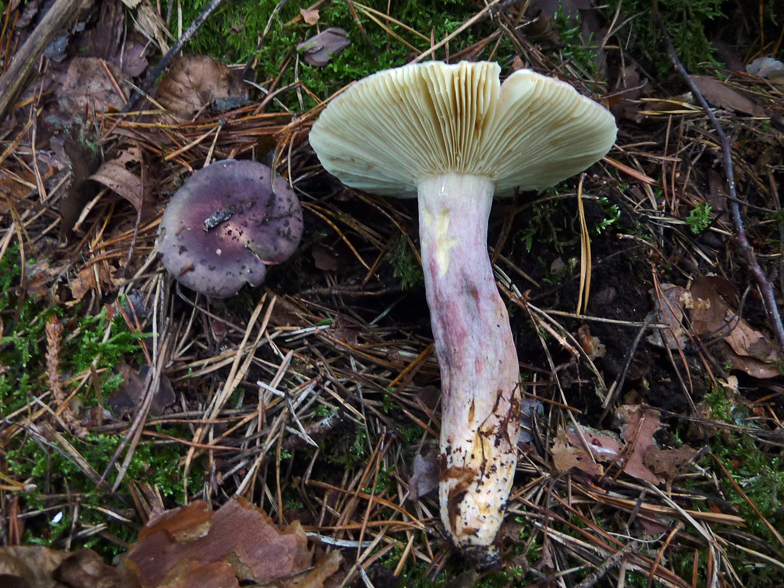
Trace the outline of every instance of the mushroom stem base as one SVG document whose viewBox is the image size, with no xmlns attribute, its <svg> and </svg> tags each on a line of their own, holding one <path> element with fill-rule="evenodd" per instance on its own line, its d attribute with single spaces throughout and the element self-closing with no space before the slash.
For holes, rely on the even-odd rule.
<svg viewBox="0 0 784 588">
<path fill-rule="evenodd" d="M 494 188 L 489 178 L 453 173 L 427 179 L 418 185 L 421 247 L 427 297 L 441 376 L 442 394 L 442 416 L 440 446 L 441 469 L 439 489 L 442 521 L 455 545 L 483 565 L 492 565 L 498 556 L 494 541 L 501 525 L 516 466 L 516 451 L 520 422 L 519 366 L 506 308 L 498 292 L 487 250 L 487 229 Z"/>
</svg>

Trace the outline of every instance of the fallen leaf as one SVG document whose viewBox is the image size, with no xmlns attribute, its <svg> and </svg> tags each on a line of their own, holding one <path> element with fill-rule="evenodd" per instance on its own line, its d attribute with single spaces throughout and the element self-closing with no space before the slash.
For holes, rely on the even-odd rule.
<svg viewBox="0 0 784 588">
<path fill-rule="evenodd" d="M 770 342 L 763 334 L 753 328 L 743 319 L 738 320 L 737 317 L 732 311 L 728 311 L 726 316 L 728 324 L 737 320 L 736 328 L 732 329 L 725 339 L 736 354 L 753 358 L 761 362 L 770 364 L 778 362 L 779 354 L 777 347 Z"/>
<path fill-rule="evenodd" d="M 652 448 L 657 448 L 652 436 L 661 425 L 658 412 L 654 410 L 646 409 L 632 405 L 623 405 L 616 410 L 616 415 L 621 421 L 622 435 L 627 444 L 632 444 L 631 449 L 625 448 L 625 460 L 623 464 L 623 470 L 633 477 L 656 484 L 661 483 L 661 479 L 645 465 L 644 460 L 645 454 Z"/>
<path fill-rule="evenodd" d="M 297 45 L 297 51 L 303 52 L 303 57 L 306 63 L 314 66 L 321 67 L 326 66 L 332 59 L 348 47 L 352 43 L 348 37 L 348 32 L 343 29 L 334 27 L 331 27 Z"/>
<path fill-rule="evenodd" d="M 89 179 L 97 182 L 109 188 L 131 203 L 138 212 L 141 209 L 143 200 L 143 188 L 141 179 L 133 173 L 127 170 L 124 165 L 119 164 L 115 161 L 110 161 L 103 164 Z"/>
<path fill-rule="evenodd" d="M 53 578 L 61 584 L 70 588 L 125 588 L 119 572 L 116 568 L 105 563 L 97 553 L 88 549 L 84 549 L 69 555 L 52 574 Z"/>
<path fill-rule="evenodd" d="M 616 84 L 616 88 L 610 99 L 610 109 L 615 115 L 640 124 L 645 117 L 639 113 L 643 105 L 639 100 L 642 96 L 648 80 L 643 78 L 635 63 L 631 63 L 622 68 L 618 68 Z"/>
<path fill-rule="evenodd" d="M 144 386 L 150 367 L 146 365 L 138 372 L 125 363 L 121 363 L 117 368 L 124 381 L 118 389 L 108 400 L 109 405 L 117 416 L 121 418 L 136 413 L 143 401 L 145 387 Z M 161 374 L 160 384 L 153 397 L 149 410 L 150 415 L 157 416 L 162 415 L 166 407 L 174 403 L 176 399 L 170 380 L 165 374 Z"/>
<path fill-rule="evenodd" d="M 732 363 L 732 369 L 742 371 L 753 377 L 760 379 L 768 379 L 777 377 L 783 375 L 778 362 L 772 364 L 763 362 L 752 357 L 745 357 L 737 355 L 731 350 L 726 350 L 727 359 Z"/>
<path fill-rule="evenodd" d="M 747 97 L 721 82 L 713 78 L 699 75 L 693 75 L 692 78 L 696 86 L 707 100 L 712 103 L 721 107 L 751 115 L 752 116 L 764 116 L 764 110 L 753 101 Z"/>
<path fill-rule="evenodd" d="M 30 588 L 47 588 L 53 585 L 51 574 L 68 555 L 68 553 L 55 551 L 48 548 L 37 546 L 18 546 L 14 547 L 0 547 L 0 578 L 11 576 L 9 582 L 16 581 L 18 586 Z"/>
<path fill-rule="evenodd" d="M 671 530 L 671 523 L 659 519 L 666 519 L 666 517 L 660 516 L 650 516 L 640 513 L 635 519 L 643 528 L 647 536 L 658 536 Z"/>
<path fill-rule="evenodd" d="M 205 504 L 200 500 L 169 515 L 165 514 L 150 522 L 140 541 L 128 554 L 125 560 L 126 569 L 141 581 L 143 588 L 151 588 L 164 585 L 173 588 L 182 588 L 203 584 L 185 583 L 184 579 L 201 577 L 198 570 L 204 567 L 208 578 L 222 578 L 226 576 L 224 565 L 231 566 L 235 577 L 240 580 L 265 583 L 291 576 L 305 570 L 310 565 L 311 555 L 306 546 L 307 539 L 301 526 L 297 523 L 281 531 L 273 525 L 265 513 L 240 497 L 231 500 L 213 513 L 209 513 Z"/>
<path fill-rule="evenodd" d="M 190 120 L 200 111 L 217 99 L 248 99 L 248 88 L 243 84 L 239 74 L 223 64 L 207 56 L 186 55 L 175 58 L 169 71 L 159 84 L 156 97 L 158 102 L 177 117 Z"/>
<path fill-rule="evenodd" d="M 686 445 L 672 449 L 660 449 L 656 447 L 650 447 L 646 452 L 644 456 L 644 462 L 647 467 L 655 473 L 665 478 L 667 481 L 672 482 L 682 471 L 697 455 L 698 451 Z"/>
<path fill-rule="evenodd" d="M 94 57 L 76 57 L 71 60 L 63 86 L 57 89 L 56 94 L 61 111 L 71 114 L 79 118 L 83 117 L 85 109 L 89 108 L 96 112 L 105 112 L 111 109 L 118 110 L 122 109 L 127 98 L 125 75 L 111 64 Z"/>
<path fill-rule="evenodd" d="M 417 454 L 414 461 L 412 475 L 409 481 L 409 498 L 412 500 L 418 500 L 438 488 L 440 468 L 437 461 L 437 457 L 434 453 L 430 453 L 424 456 Z"/>
<path fill-rule="evenodd" d="M 74 302 L 78 302 L 82 300 L 86 294 L 96 288 L 96 282 L 94 270 L 92 266 L 89 266 L 79 271 L 76 277 L 70 281 L 69 286 L 70 287 Z"/>
<path fill-rule="evenodd" d="M 591 476 L 597 477 L 602 475 L 604 471 L 601 465 L 593 461 L 588 453 L 583 447 L 571 444 L 566 432 L 561 428 L 556 438 L 552 450 L 553 463 L 556 469 L 560 472 L 566 472 L 573 468 L 584 472 Z"/>
<path fill-rule="evenodd" d="M 303 19 L 308 25 L 316 25 L 320 17 L 318 8 L 309 8 L 307 9 L 300 9 L 300 12 Z"/>
<path fill-rule="evenodd" d="M 762 333 L 751 326 L 745 319 L 739 318 L 728 304 L 736 302 L 739 294 L 737 289 L 729 280 L 716 276 L 706 276 L 694 280 L 690 288 L 694 303 L 691 312 L 691 320 L 695 334 L 705 338 L 722 337 L 729 347 L 727 355 L 734 369 L 742 370 L 754 377 L 765 379 L 781 375 L 778 365 L 781 355 L 777 346 Z"/>
<path fill-rule="evenodd" d="M 330 249 L 321 245 L 315 245 L 312 251 L 312 255 L 314 259 L 315 265 L 318 269 L 325 271 L 337 271 L 340 267 L 337 255 Z"/>
<path fill-rule="evenodd" d="M 338 570 L 343 560 L 342 556 L 339 551 L 332 551 L 328 556 L 318 563 L 316 567 L 303 578 L 294 578 L 285 584 L 287 588 L 323 588 L 325 581 L 334 575 Z"/>
<path fill-rule="evenodd" d="M 58 551 L 38 546 L 0 547 L 0 586 L 11 588 L 126 588 L 117 569 L 105 563 L 101 557 L 93 551 L 86 549 L 71 553 Z"/>
<path fill-rule="evenodd" d="M 206 536 L 210 528 L 209 522 L 214 513 L 210 509 L 208 504 L 203 501 L 197 501 L 185 506 L 159 512 L 152 515 L 147 523 L 140 531 L 138 537 L 139 542 L 156 533 L 162 531 L 166 532 L 174 541 L 185 542 L 194 540 Z"/>
<path fill-rule="evenodd" d="M 596 477 L 604 474 L 604 469 L 598 462 L 616 464 L 631 476 L 657 484 L 662 481 L 644 464 L 644 457 L 651 448 L 656 448 L 652 436 L 660 425 L 657 411 L 643 411 L 637 406 L 623 405 L 617 413 L 621 420 L 625 445 L 613 432 L 597 430 L 583 425 L 580 432 L 571 427 L 564 431 L 559 432 L 552 450 L 553 459 L 557 470 L 564 472 L 574 468 Z"/>
</svg>

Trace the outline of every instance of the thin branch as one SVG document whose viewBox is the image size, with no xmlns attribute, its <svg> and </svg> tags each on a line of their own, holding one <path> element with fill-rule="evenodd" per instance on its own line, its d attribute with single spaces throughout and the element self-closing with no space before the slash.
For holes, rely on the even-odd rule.
<svg viewBox="0 0 784 588">
<path fill-rule="evenodd" d="M 724 131 L 710 107 L 679 58 L 675 48 L 663 25 L 661 29 L 666 45 L 668 56 L 711 121 L 721 141 L 724 168 L 729 188 L 730 204 L 738 239 L 748 264 L 754 275 L 762 294 L 765 306 L 780 346 L 784 348 L 784 328 L 777 304 L 774 289 L 758 262 L 747 237 L 738 200 L 734 172 L 730 138 Z"/>
</svg>

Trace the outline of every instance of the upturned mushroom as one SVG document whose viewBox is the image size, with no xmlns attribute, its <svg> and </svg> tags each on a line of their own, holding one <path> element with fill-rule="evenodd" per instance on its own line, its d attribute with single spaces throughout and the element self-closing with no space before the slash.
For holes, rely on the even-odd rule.
<svg viewBox="0 0 784 588">
<path fill-rule="evenodd" d="M 487 227 L 493 196 L 511 196 L 515 190 L 541 190 L 581 171 L 600 160 L 614 144 L 617 129 L 611 113 L 567 84 L 526 70 L 518 70 L 500 84 L 500 66 L 489 62 L 447 64 L 432 62 L 383 71 L 361 80 L 329 104 L 311 130 L 310 141 L 324 168 L 348 186 L 381 195 L 418 198 L 421 253 L 428 304 L 441 377 L 442 397 L 439 491 L 442 521 L 453 543 L 481 565 L 492 565 L 499 557 L 494 541 L 502 521 L 516 466 L 520 415 L 519 364 L 506 308 L 497 289 L 487 249 Z"/>
<path fill-rule="evenodd" d="M 276 177 L 273 184 L 271 168 L 252 161 L 226 160 L 210 165 L 191 176 L 172 198 L 165 210 L 160 227 L 158 247 L 164 267 L 182 284 L 209 297 L 226 298 L 235 295 L 245 283 L 258 287 L 264 282 L 267 266 L 283 262 L 293 255 L 301 239 L 303 224 L 300 202 L 283 177 Z"/>
</svg>

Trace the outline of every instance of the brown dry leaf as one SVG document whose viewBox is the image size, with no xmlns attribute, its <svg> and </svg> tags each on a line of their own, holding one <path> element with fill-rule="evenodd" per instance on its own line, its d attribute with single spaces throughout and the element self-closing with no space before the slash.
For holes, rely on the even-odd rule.
<svg viewBox="0 0 784 588">
<path fill-rule="evenodd" d="M 688 446 L 684 445 L 680 447 L 672 449 L 661 449 L 654 447 L 650 447 L 644 455 L 644 464 L 655 473 L 663 477 L 671 483 L 696 456 L 700 452 Z"/>
<path fill-rule="evenodd" d="M 70 307 L 79 303 L 87 293 L 98 288 L 99 281 L 101 286 L 109 286 L 111 282 L 109 274 L 104 264 L 96 264 L 82 268 L 74 279 L 69 284 L 73 298 L 73 300 L 66 302 L 66 306 Z M 97 275 L 98 283 L 96 280 L 96 269 L 97 267 Z"/>
<path fill-rule="evenodd" d="M 215 562 L 204 564 L 188 559 L 181 561 L 172 569 L 163 583 L 157 585 L 158 588 L 240 588 L 239 582 L 236 576 L 235 571 L 231 564 L 223 562 Z"/>
<path fill-rule="evenodd" d="M 599 476 L 603 474 L 603 467 L 593 461 L 585 449 L 580 446 L 571 444 L 566 432 L 562 428 L 556 438 L 552 450 L 553 463 L 556 469 L 560 472 L 566 472 L 573 468 L 580 470 L 592 476 Z"/>
<path fill-rule="evenodd" d="M 225 573 L 219 564 L 231 565 L 237 579 L 263 583 L 287 577 L 302 571 L 310 565 L 311 556 L 306 546 L 307 539 L 301 526 L 297 523 L 280 531 L 272 524 L 266 514 L 241 498 L 231 500 L 214 513 L 209 513 L 204 502 L 196 502 L 170 515 L 166 512 L 140 534 L 141 540 L 128 555 L 125 561 L 126 568 L 139 578 L 144 588 L 164 586 L 180 588 L 195 585 L 184 581 L 189 578 L 200 578 L 198 570 L 205 565 L 207 577 L 221 576 Z"/>
<path fill-rule="evenodd" d="M 762 379 L 768 379 L 780 376 L 782 375 L 778 362 L 772 364 L 763 362 L 752 357 L 736 355 L 732 350 L 728 349 L 726 353 L 728 359 L 731 363 L 733 369 L 740 370 L 755 378 Z"/>
<path fill-rule="evenodd" d="M 633 477 L 656 484 L 662 483 L 661 479 L 644 464 L 644 457 L 649 450 L 656 447 L 652 436 L 661 425 L 658 412 L 654 410 L 644 409 L 635 405 L 623 405 L 616 410 L 616 415 L 622 422 L 621 428 L 623 437 L 627 444 L 631 443 L 634 445 L 629 449 L 625 447 L 625 462 L 622 469 Z"/>
<path fill-rule="evenodd" d="M 639 72 L 636 64 L 631 64 L 619 70 L 617 84 L 618 85 L 617 96 L 610 97 L 611 110 L 615 115 L 640 124 L 645 118 L 640 112 L 642 105 L 639 100 L 643 95 L 643 91 L 647 83 L 647 79 L 643 79 L 642 74 Z"/>
<path fill-rule="evenodd" d="M 348 32 L 343 29 L 334 27 L 331 27 L 297 45 L 297 51 L 303 52 L 303 57 L 306 63 L 314 66 L 321 67 L 325 66 L 336 56 L 351 44 L 351 40 L 348 37 Z"/>
<path fill-rule="evenodd" d="M 700 336 L 725 336 L 730 332 L 725 319 L 729 307 L 723 297 L 727 297 L 730 302 L 736 302 L 739 295 L 737 288 L 728 280 L 719 276 L 703 276 L 694 280 L 690 286 L 690 292 L 694 305 L 690 314 L 694 333 Z"/>
<path fill-rule="evenodd" d="M 130 202 L 138 212 L 141 209 L 143 200 L 143 188 L 141 179 L 133 173 L 127 170 L 124 165 L 120 164 L 116 161 L 111 161 L 103 164 L 89 179 L 97 182 L 109 188 Z"/>
<path fill-rule="evenodd" d="M 72 302 L 77 303 L 82 300 L 87 293 L 96 288 L 96 280 L 93 266 L 88 266 L 79 271 L 76 278 L 72 279 L 69 284 L 74 301 Z"/>
<path fill-rule="evenodd" d="M 30 588 L 53 588 L 58 585 L 52 578 L 51 574 L 69 554 L 37 546 L 19 546 L 15 547 L 0 547 L 0 578 L 9 575 L 11 579 L 7 582 L 16 581 L 19 586 L 26 586 Z"/>
<path fill-rule="evenodd" d="M 236 99 L 245 100 L 248 96 L 247 87 L 243 84 L 239 74 L 223 64 L 207 56 L 186 55 L 175 58 L 170 70 L 159 84 L 156 97 L 158 102 L 176 116 L 190 120 L 205 107 L 215 100 Z"/>
<path fill-rule="evenodd" d="M 62 111 L 80 117 L 84 115 L 84 110 L 88 107 L 97 112 L 107 112 L 110 108 L 118 111 L 122 109 L 127 98 L 125 75 L 111 64 L 104 62 L 100 59 L 91 57 L 76 57 L 71 60 L 64 83 L 56 92 L 57 99 Z"/>
<path fill-rule="evenodd" d="M 118 370 L 123 377 L 123 383 L 118 389 L 108 400 L 109 405 L 118 417 L 122 417 L 135 413 L 142 403 L 144 394 L 144 386 L 150 367 L 146 365 L 138 372 L 125 363 L 118 365 Z M 170 380 L 165 374 L 161 374 L 160 384 L 153 397 L 149 410 L 150 415 L 157 416 L 162 415 L 166 407 L 174 403 L 176 399 Z"/>
<path fill-rule="evenodd" d="M 728 321 L 737 322 L 737 326 L 733 329 L 725 339 L 736 354 L 753 358 L 763 363 L 772 364 L 777 362 L 779 358 L 779 353 L 777 347 L 773 344 L 761 333 L 753 328 L 743 319 L 737 321 L 737 317 L 732 311 L 728 311 L 727 316 Z"/>
<path fill-rule="evenodd" d="M 74 553 L 62 552 L 43 547 L 21 546 L 22 547 L 0 547 L 0 587 L 36 588 L 125 588 L 117 569 L 105 563 L 95 551 L 85 549 Z"/>
<path fill-rule="evenodd" d="M 730 348 L 726 352 L 734 368 L 761 379 L 771 378 L 781 375 L 778 365 L 781 356 L 777 347 L 764 334 L 750 326 L 744 319 L 739 319 L 737 315 L 729 306 L 724 297 L 734 303 L 737 299 L 739 293 L 733 284 L 724 278 L 712 276 L 695 279 L 690 288 L 694 302 L 691 314 L 692 325 L 696 334 L 708 337 L 722 336 Z"/>
<path fill-rule="evenodd" d="M 300 12 L 303 19 L 308 25 L 313 25 L 317 24 L 320 16 L 318 8 L 309 8 L 307 9 L 300 9 Z"/>
<path fill-rule="evenodd" d="M 438 488 L 440 470 L 435 453 L 430 453 L 424 456 L 417 454 L 414 461 L 412 475 L 409 481 L 409 499 L 414 500 L 418 500 Z"/>
<path fill-rule="evenodd" d="M 105 563 L 101 557 L 93 551 L 88 549 L 83 549 L 68 556 L 53 573 L 53 577 L 59 582 L 70 588 L 125 588 L 125 584 L 122 580 L 119 572 L 116 568 Z"/>
<path fill-rule="evenodd" d="M 293 578 L 284 584 L 284 588 L 323 588 L 326 580 L 335 574 L 338 570 L 343 560 L 342 556 L 339 551 L 332 551 L 329 555 L 317 564 L 317 566 L 304 577 Z"/>
<path fill-rule="evenodd" d="M 209 522 L 213 514 L 206 502 L 202 501 L 197 501 L 185 506 L 155 513 L 140 531 L 138 537 L 140 543 L 147 537 L 161 531 L 165 532 L 174 540 L 178 542 L 188 542 L 206 536 L 210 527 Z"/>
<path fill-rule="evenodd" d="M 754 116 L 764 116 L 764 110 L 750 99 L 730 87 L 719 81 L 710 77 L 698 75 L 693 75 L 692 78 L 696 86 L 707 100 L 721 107 L 737 111 Z"/>
<path fill-rule="evenodd" d="M 339 257 L 333 250 L 322 245 L 315 245 L 312 251 L 312 254 L 316 268 L 324 271 L 336 271 L 340 268 Z"/>
</svg>

